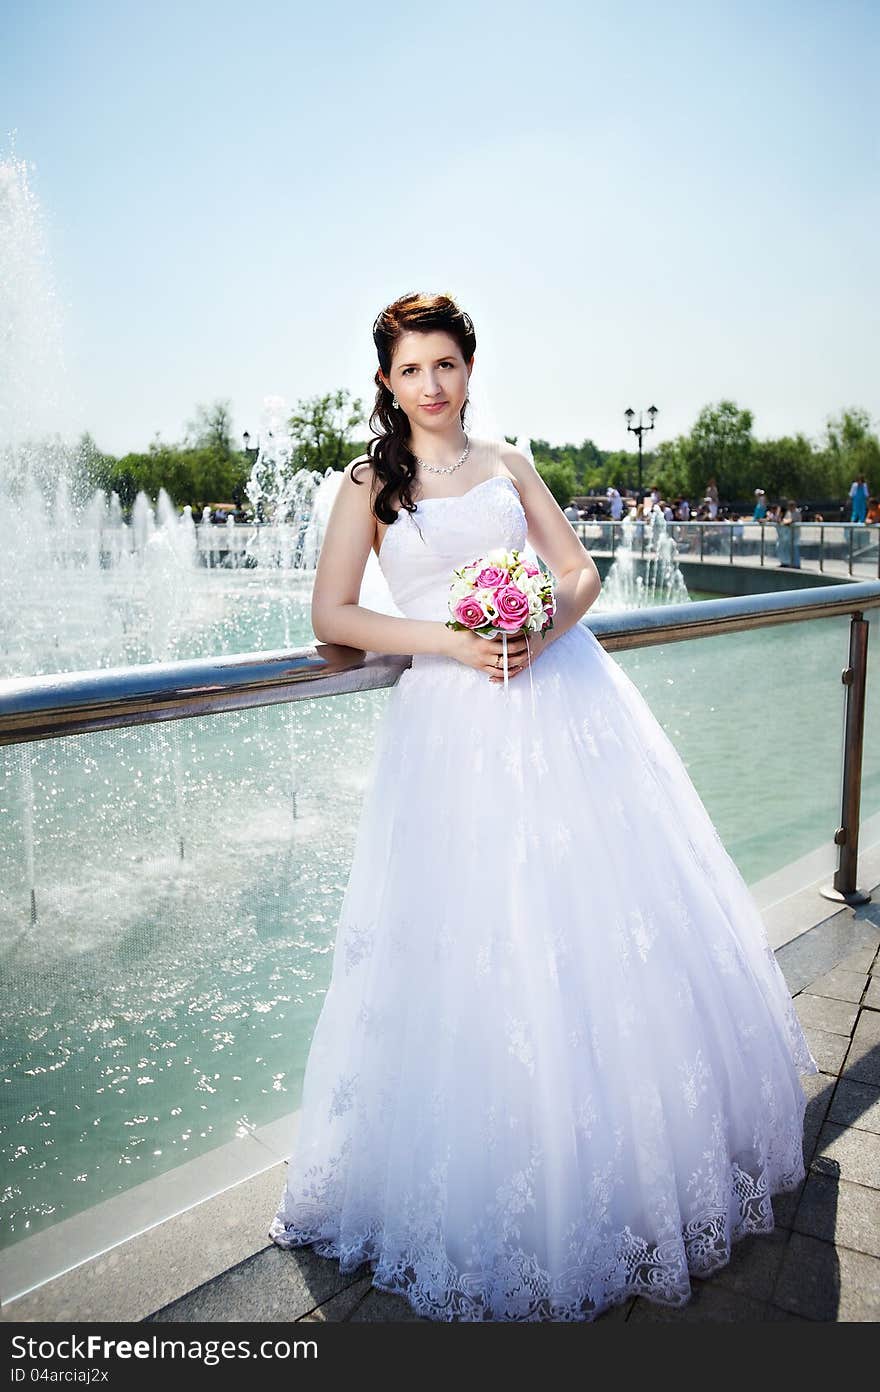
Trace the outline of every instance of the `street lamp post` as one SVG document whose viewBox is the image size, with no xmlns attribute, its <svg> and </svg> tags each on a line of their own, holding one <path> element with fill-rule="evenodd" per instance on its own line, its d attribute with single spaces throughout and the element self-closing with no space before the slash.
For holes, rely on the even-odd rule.
<svg viewBox="0 0 880 1392">
<path fill-rule="evenodd" d="M 632 408 L 628 408 L 624 413 L 627 420 L 627 432 L 631 431 L 637 435 L 639 452 L 638 475 L 638 492 L 641 499 L 643 476 L 643 434 L 647 431 L 654 429 L 654 419 L 659 409 L 652 405 L 648 410 L 648 414 L 651 419 L 651 424 L 646 426 L 642 422 L 642 412 L 639 413 L 639 426 L 632 426 L 632 419 L 635 413 Z"/>
<path fill-rule="evenodd" d="M 251 448 L 250 442 L 251 438 L 249 431 L 245 430 L 243 433 L 244 452 L 248 463 L 253 464 L 258 456 L 260 449 L 260 443 L 258 437 L 255 448 Z"/>
</svg>

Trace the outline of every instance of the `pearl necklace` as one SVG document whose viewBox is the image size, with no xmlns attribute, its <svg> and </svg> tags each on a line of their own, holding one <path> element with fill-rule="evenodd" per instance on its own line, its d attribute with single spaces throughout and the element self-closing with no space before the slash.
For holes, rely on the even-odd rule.
<svg viewBox="0 0 880 1392">
<path fill-rule="evenodd" d="M 468 456 L 470 447 L 470 441 L 466 434 L 466 445 L 464 451 L 456 463 L 452 465 L 443 467 L 437 467 L 423 460 L 417 456 L 414 456 L 418 465 L 427 471 L 437 474 L 448 474 L 453 472 L 459 468 L 465 461 Z"/>
</svg>

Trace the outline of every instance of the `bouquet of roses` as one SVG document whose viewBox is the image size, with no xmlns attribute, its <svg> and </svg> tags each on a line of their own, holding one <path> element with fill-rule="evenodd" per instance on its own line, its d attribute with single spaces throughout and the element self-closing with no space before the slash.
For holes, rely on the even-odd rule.
<svg viewBox="0 0 880 1392">
<path fill-rule="evenodd" d="M 497 548 L 487 552 L 485 556 L 454 570 L 454 580 L 450 589 L 449 606 L 451 617 L 446 626 L 455 629 L 467 629 L 487 639 L 502 637 L 505 690 L 508 684 L 507 637 L 539 632 L 543 637 L 553 625 L 556 603 L 553 577 L 526 559 L 520 551 Z"/>
</svg>

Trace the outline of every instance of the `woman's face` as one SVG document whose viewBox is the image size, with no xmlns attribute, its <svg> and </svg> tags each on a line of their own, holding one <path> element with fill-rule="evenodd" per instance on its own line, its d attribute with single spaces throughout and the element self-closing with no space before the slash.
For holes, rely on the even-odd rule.
<svg viewBox="0 0 880 1392">
<path fill-rule="evenodd" d="M 474 359 L 467 364 L 455 339 L 444 331 L 408 332 L 401 337 L 395 348 L 389 378 L 380 372 L 383 382 L 396 396 L 401 408 L 413 423 L 422 428 L 448 428 L 450 422 L 458 421 L 467 395 L 469 378 Z M 425 408 L 432 404 L 438 405 L 434 411 Z"/>
</svg>

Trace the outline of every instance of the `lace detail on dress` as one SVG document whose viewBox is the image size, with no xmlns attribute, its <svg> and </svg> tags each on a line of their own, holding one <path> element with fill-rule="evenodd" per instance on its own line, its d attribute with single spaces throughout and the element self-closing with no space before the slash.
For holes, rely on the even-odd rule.
<svg viewBox="0 0 880 1392">
<path fill-rule="evenodd" d="M 518 1244 L 520 1214 L 537 1207 L 542 1156 L 536 1148 L 528 1165 L 501 1185 L 482 1226 L 475 1224 L 470 1233 L 474 1261 L 466 1271 L 443 1256 L 443 1164 L 432 1168 L 424 1193 L 408 1207 L 413 1226 L 403 1247 L 393 1237 L 385 1247 L 381 1223 L 364 1212 L 361 1231 L 348 1242 L 340 1239 L 338 1216 L 346 1203 L 346 1145 L 333 1164 L 306 1173 L 300 1202 L 280 1210 L 268 1233 L 277 1246 L 289 1249 L 311 1245 L 319 1256 L 337 1260 L 344 1275 L 369 1262 L 374 1288 L 404 1297 L 419 1316 L 442 1321 L 591 1321 L 616 1304 L 638 1295 L 665 1306 L 681 1307 L 691 1298 L 691 1276 L 705 1278 L 729 1262 L 733 1244 L 750 1234 L 773 1232 L 775 1223 L 770 1194 L 794 1190 L 805 1176 L 802 1152 L 782 1154 L 768 1160 L 755 1174 L 730 1161 L 724 1170 L 692 1174 L 687 1188 L 702 1196 L 703 1208 L 664 1237 L 651 1241 L 627 1226 L 611 1232 L 603 1221 L 613 1180 L 598 1174 L 580 1202 L 580 1213 L 566 1231 L 565 1264 L 553 1274 L 530 1249 Z"/>
</svg>

